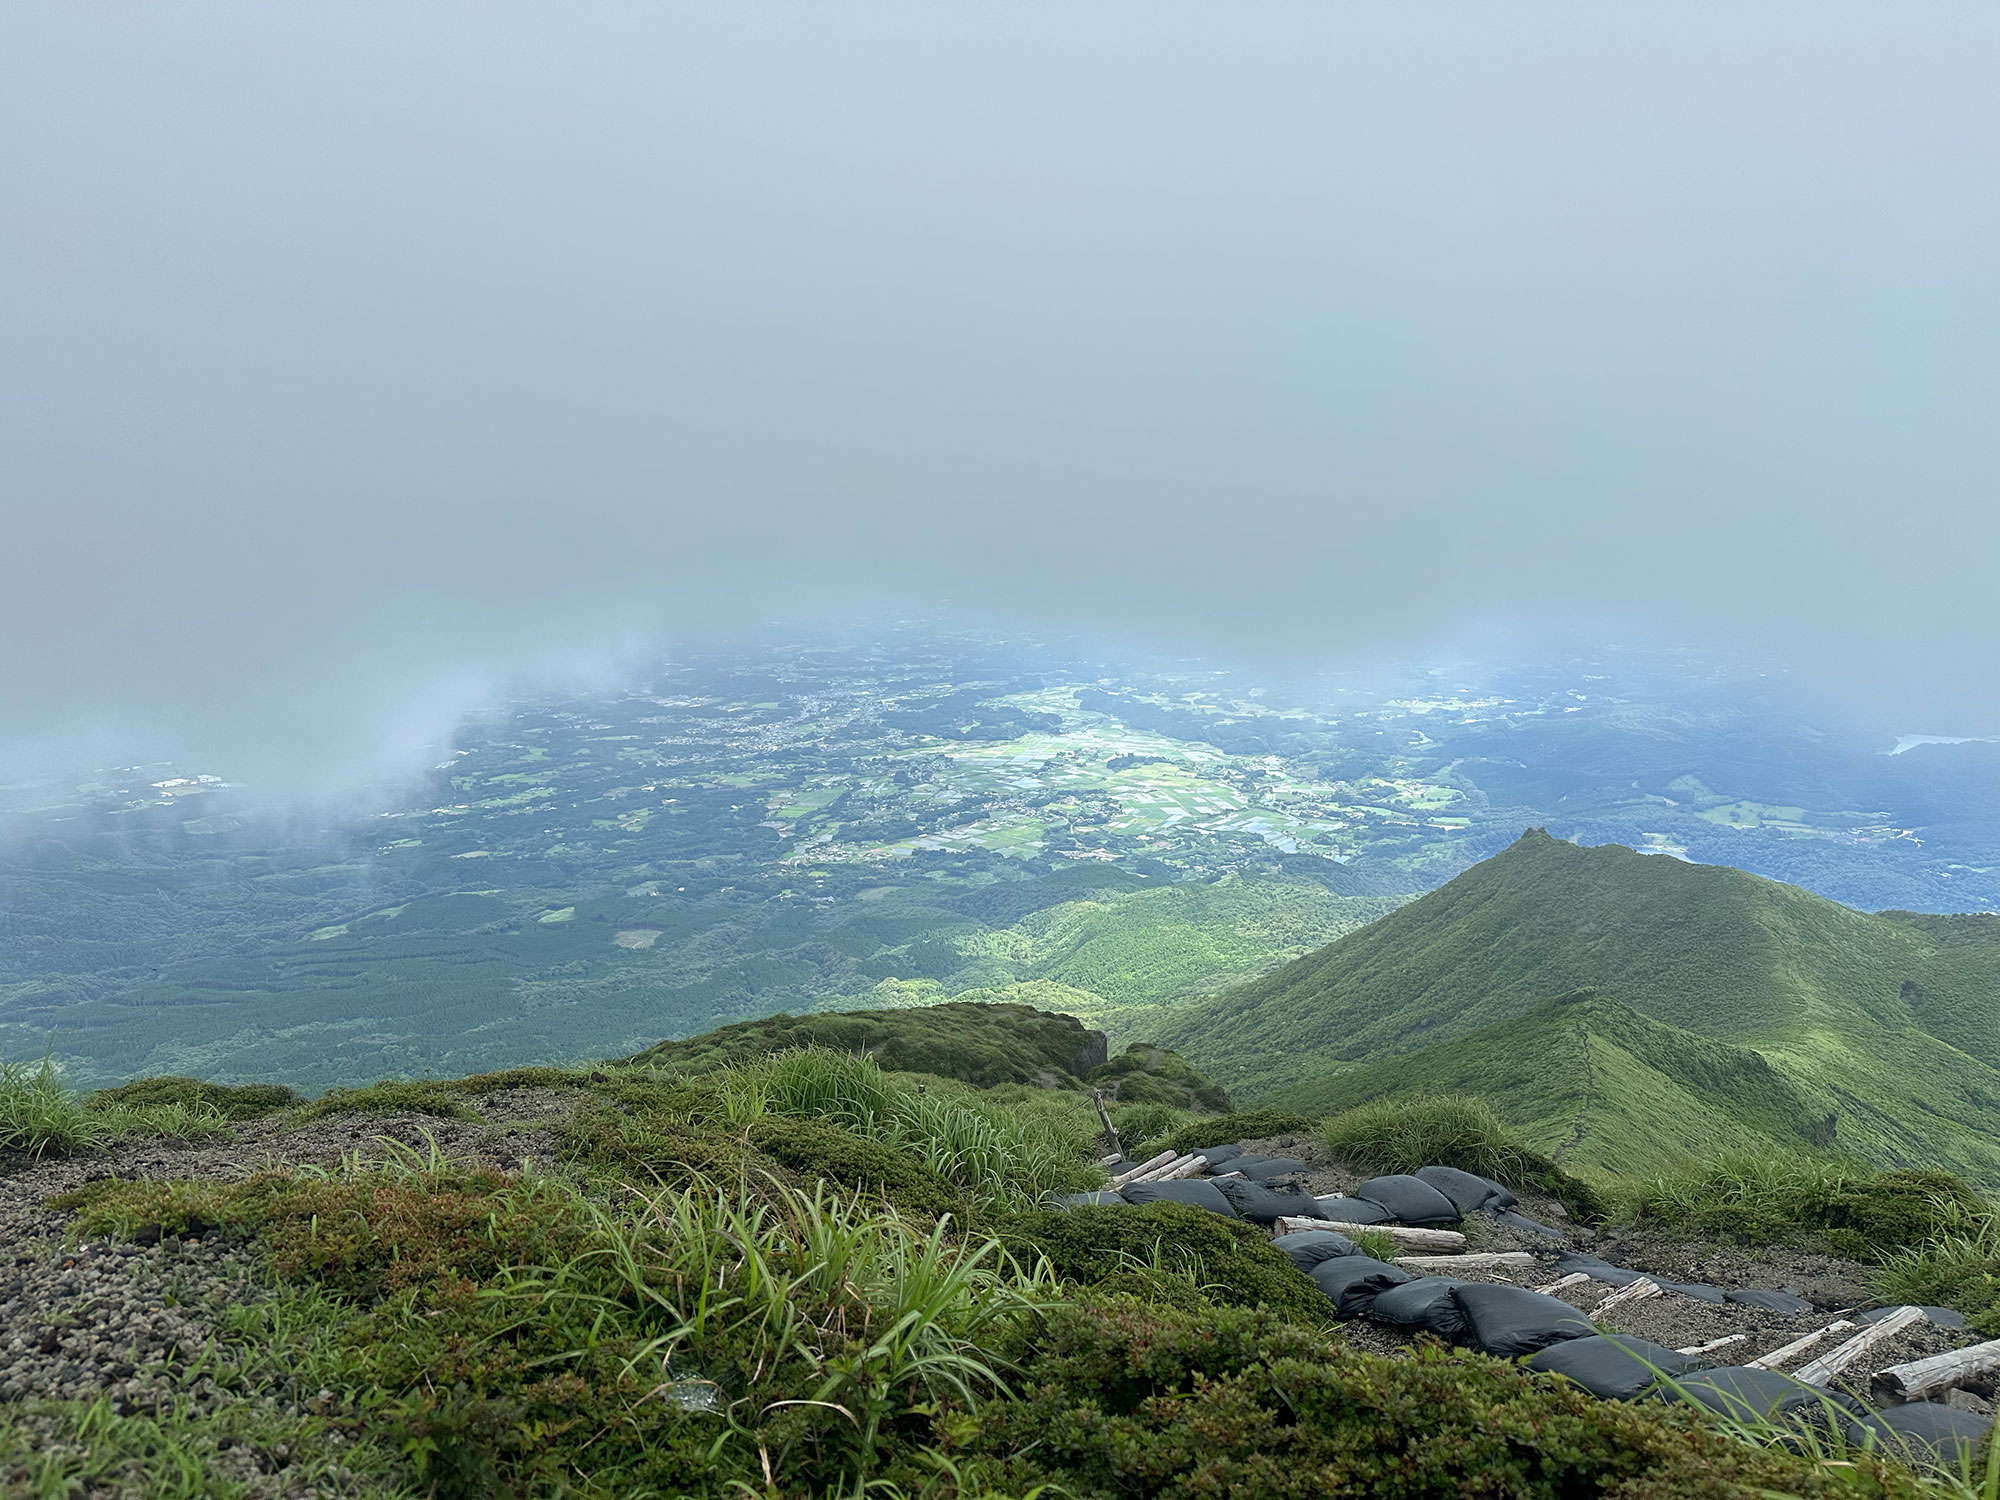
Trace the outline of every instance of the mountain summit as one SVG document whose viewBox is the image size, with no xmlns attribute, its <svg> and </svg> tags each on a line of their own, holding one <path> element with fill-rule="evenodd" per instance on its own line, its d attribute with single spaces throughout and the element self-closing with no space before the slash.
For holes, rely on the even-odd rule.
<svg viewBox="0 0 2000 1500">
<path fill-rule="evenodd" d="M 1642 1052 L 1675 1066 L 1647 1069 L 1695 1107 L 1666 1114 L 1705 1122 L 1695 1135 L 1713 1137 L 1732 1124 L 1750 1137 L 1831 1143 L 1879 1162 L 1949 1165 L 1981 1181 L 2000 1182 L 2000 917 L 1863 913 L 1796 888 L 1722 866 L 1694 865 L 1613 845 L 1583 848 L 1535 830 L 1427 896 L 1270 974 L 1187 1008 L 1156 1032 L 1242 1098 L 1328 1103 L 1376 1095 L 1369 1075 L 1404 1086 L 1474 1087 L 1491 1096 L 1549 1085 L 1553 1069 L 1583 1069 L 1588 1051 L 1530 1047 L 1521 1020 L 1555 998 L 1588 989 L 1619 1008 L 1591 1012 L 1596 1033 L 1625 1045 L 1644 1030 Z M 1649 1154 L 1654 1161 L 1716 1141 L 1665 1139 Z M 1646 1165 L 1621 1148 L 1624 1170 Z"/>
</svg>

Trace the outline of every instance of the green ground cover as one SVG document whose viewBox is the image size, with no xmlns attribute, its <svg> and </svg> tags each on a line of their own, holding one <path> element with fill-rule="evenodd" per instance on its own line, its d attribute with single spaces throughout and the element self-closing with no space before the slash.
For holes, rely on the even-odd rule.
<svg viewBox="0 0 2000 1500">
<path fill-rule="evenodd" d="M 895 1077 L 853 1054 L 819 1049 L 752 1056 L 693 1075 L 636 1066 L 411 1084 L 463 1105 L 528 1081 L 575 1091 L 555 1167 L 508 1173 L 419 1146 L 349 1157 L 330 1170 L 274 1167 L 228 1178 L 99 1179 L 56 1201 L 76 1236 L 233 1234 L 256 1248 L 263 1277 L 201 1357 L 210 1396 L 175 1412 L 118 1414 L 103 1403 L 36 1401 L 0 1416 L 0 1483 L 50 1494 L 91 1483 L 109 1495 L 229 1495 L 229 1452 L 246 1442 L 353 1500 L 493 1496 L 1091 1497 L 1403 1495 L 1621 1496 L 1713 1500 L 1769 1495 L 1969 1500 L 1978 1487 L 1850 1452 L 1798 1452 L 1661 1407 L 1600 1402 L 1499 1361 L 1428 1347 L 1399 1360 L 1362 1353 L 1325 1322 L 1325 1299 L 1255 1228 L 1177 1205 L 1053 1212 L 1036 1200 L 1085 1176 L 1092 1141 L 1025 1103 L 1018 1083 L 984 1091 L 943 1076 Z M 1631 1211 L 1656 1219 L 1762 1194 L 1795 1219 L 1771 1232 L 1848 1227 L 1874 1247 L 1928 1247 L 1946 1212 L 1927 1196 L 1850 1173 L 1754 1185 L 1714 1172 L 1636 1194 Z M 1435 1153 L 1530 1184 L 1561 1177 L 1473 1106 L 1421 1103 L 1326 1121 L 1327 1138 L 1386 1169 Z M 1986 1209 L 1942 1177 L 1926 1184 L 1962 1201 L 1961 1229 Z M 268 1389 L 317 1391 L 309 1408 L 258 1402 Z"/>
</svg>

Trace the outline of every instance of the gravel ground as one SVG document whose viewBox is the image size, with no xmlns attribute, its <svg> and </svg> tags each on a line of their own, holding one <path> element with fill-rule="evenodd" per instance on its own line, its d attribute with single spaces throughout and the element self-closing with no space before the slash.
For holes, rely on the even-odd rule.
<svg viewBox="0 0 2000 1500">
<path fill-rule="evenodd" d="M 45 1207 L 47 1198 L 109 1176 L 230 1179 L 280 1164 L 333 1165 L 344 1155 L 387 1156 L 391 1141 L 427 1153 L 433 1141 L 447 1156 L 477 1158 L 508 1169 L 554 1154 L 553 1129 L 572 1108 L 576 1095 L 562 1090 L 516 1089 L 474 1100 L 483 1122 L 416 1115 L 331 1117 L 295 1127 L 279 1119 L 240 1124 L 232 1141 L 193 1143 L 152 1140 L 125 1143 L 106 1151 L 41 1162 L 10 1152 L 0 1159 L 0 1414 L 28 1432 L 32 1446 L 51 1456 L 70 1427 L 64 1419 L 36 1414 L 34 1398 L 107 1399 L 121 1417 L 258 1407 L 287 1416 L 330 1414 L 331 1392 L 242 1387 L 214 1345 L 227 1307 L 264 1299 L 253 1249 L 223 1234 L 166 1238 L 150 1245 L 92 1242 L 63 1245 L 64 1216 Z M 347 1476 L 336 1463 L 305 1474 L 281 1443 L 273 1449 L 225 1440 L 224 1465 L 261 1500 L 314 1500 L 348 1493 Z M 344 1440 L 337 1427 L 324 1435 L 334 1454 Z M 122 1494 L 114 1485 L 90 1493 Z"/>
</svg>

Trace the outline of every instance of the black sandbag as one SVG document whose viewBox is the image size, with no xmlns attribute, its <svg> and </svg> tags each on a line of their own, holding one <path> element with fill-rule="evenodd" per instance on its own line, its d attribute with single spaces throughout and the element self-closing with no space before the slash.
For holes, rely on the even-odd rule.
<svg viewBox="0 0 2000 1500">
<path fill-rule="evenodd" d="M 1308 1274 L 1333 1303 L 1336 1316 L 1345 1319 L 1366 1317 L 1378 1294 L 1415 1279 L 1406 1271 L 1359 1253 L 1322 1262 Z"/>
<path fill-rule="evenodd" d="M 1778 1371 L 1745 1366 L 1732 1366 L 1697 1371 L 1661 1380 L 1648 1393 L 1647 1399 L 1694 1404 L 1739 1422 L 1752 1422 L 1821 1409 L 1832 1393 Z"/>
<path fill-rule="evenodd" d="M 1560 1341 L 1590 1336 L 1599 1332 L 1582 1312 L 1554 1297 L 1515 1286 L 1500 1284 L 1468 1284 L 1453 1288 L 1451 1294 L 1464 1313 L 1472 1341 L 1485 1353 L 1506 1357 L 1531 1354 Z"/>
<path fill-rule="evenodd" d="M 1809 1312 L 1815 1305 L 1807 1299 L 1780 1290 L 1741 1289 L 1726 1292 L 1725 1299 L 1727 1303 L 1786 1313 Z"/>
<path fill-rule="evenodd" d="M 1450 1295 L 1452 1288 L 1464 1284 L 1461 1279 L 1446 1277 L 1421 1277 L 1381 1292 L 1376 1297 L 1369 1312 L 1370 1319 L 1429 1332 L 1449 1342 L 1463 1342 L 1470 1333 L 1463 1311 Z"/>
<path fill-rule="evenodd" d="M 1244 1176 L 1254 1181 L 1264 1181 L 1274 1178 L 1296 1175 L 1306 1170 L 1303 1162 L 1294 1158 L 1279 1157 L 1265 1160 L 1248 1167 L 1241 1167 L 1240 1161 L 1230 1163 L 1231 1170 L 1241 1170 Z"/>
<path fill-rule="evenodd" d="M 1308 1273 L 1326 1261 L 1360 1253 L 1358 1247 L 1345 1235 L 1325 1230 L 1308 1230 L 1289 1233 L 1275 1238 L 1271 1243 L 1285 1254 L 1302 1272 Z"/>
<path fill-rule="evenodd" d="M 1942 1328 L 1955 1329 L 1966 1327 L 1964 1315 L 1956 1309 L 1947 1307 L 1923 1305 L 1920 1309 L 1934 1325 Z M 1856 1315 L 1854 1321 L 1859 1325 L 1864 1326 L 1879 1320 L 1898 1310 L 1899 1304 L 1872 1309 Z"/>
<path fill-rule="evenodd" d="M 1457 1223 L 1462 1216 L 1450 1198 L 1434 1186 L 1408 1174 L 1392 1174 L 1371 1179 L 1355 1189 L 1355 1196 L 1382 1204 L 1400 1223 L 1415 1226 Z"/>
<path fill-rule="evenodd" d="M 1665 1290 L 1688 1296 L 1712 1305 L 1720 1306 L 1725 1305 L 1728 1293 L 1722 1288 L 1707 1284 L 1678 1282 L 1654 1277 L 1655 1282 Z"/>
<path fill-rule="evenodd" d="M 1518 1200 L 1512 1191 L 1497 1181 L 1452 1167 L 1433 1165 L 1420 1168 L 1414 1175 L 1420 1180 L 1438 1189 L 1464 1214 L 1483 1209 L 1512 1208 Z"/>
<path fill-rule="evenodd" d="M 1370 1200 L 1353 1197 L 1333 1196 L 1316 1200 L 1326 1218 L 1331 1221 L 1363 1226 L 1369 1226 L 1394 1222 L 1394 1217 L 1387 1208 Z"/>
<path fill-rule="evenodd" d="M 1601 1399 L 1632 1400 L 1646 1393 L 1661 1376 L 1676 1376 L 1701 1367 L 1698 1359 L 1631 1335 L 1609 1334 L 1568 1339 L 1546 1347 L 1524 1362 L 1529 1370 L 1563 1376 Z"/>
<path fill-rule="evenodd" d="M 1497 1207 L 1484 1210 L 1497 1220 L 1517 1230 L 1535 1234 L 1560 1242 L 1567 1237 L 1560 1231 L 1515 1210 Z"/>
<path fill-rule="evenodd" d="M 1313 1197 L 1298 1190 L 1275 1190 L 1245 1178 L 1226 1178 L 1212 1180 L 1241 1217 L 1251 1222 L 1267 1225 L 1275 1224 L 1282 1216 L 1322 1219 L 1326 1217 Z"/>
<path fill-rule="evenodd" d="M 1071 1194 L 1055 1198 L 1052 1205 L 1061 1208 L 1070 1208 L 1084 1206 L 1125 1206 L 1126 1200 L 1117 1192 L 1109 1189 Z"/>
<path fill-rule="evenodd" d="M 1993 1429 L 1994 1418 L 1958 1409 L 1939 1402 L 1920 1401 L 1883 1409 L 1848 1425 L 1846 1435 L 1850 1443 L 1896 1454 L 1915 1461 L 1939 1464 L 1954 1469 L 1970 1464 Z"/>
<path fill-rule="evenodd" d="M 1581 1272 L 1596 1280 L 1621 1288 L 1641 1279 L 1644 1273 L 1617 1266 L 1596 1257 L 1579 1254 L 1565 1254 L 1558 1259 L 1558 1268 L 1565 1273 Z"/>
<path fill-rule="evenodd" d="M 1211 1169 L 1244 1156 L 1244 1149 L 1238 1144 L 1222 1144 L 1214 1146 L 1196 1148 L 1192 1154 L 1204 1157 Z"/>
<path fill-rule="evenodd" d="M 1126 1202 L 1133 1204 L 1143 1204 L 1155 1202 L 1178 1202 L 1205 1209 L 1233 1219 L 1239 1216 L 1216 1184 L 1210 1181 L 1190 1178 L 1156 1182 L 1137 1182 L 1128 1184 L 1120 1191 Z"/>
</svg>

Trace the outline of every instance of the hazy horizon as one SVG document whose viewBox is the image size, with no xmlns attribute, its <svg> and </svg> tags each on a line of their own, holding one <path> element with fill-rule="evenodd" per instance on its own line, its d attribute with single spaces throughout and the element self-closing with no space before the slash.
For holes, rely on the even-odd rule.
<svg viewBox="0 0 2000 1500">
<path fill-rule="evenodd" d="M 1991 165 L 2000 16 L 1961 5 L 1698 7 L 1646 14 L 1554 5 L 1501 15 L 1464 5 L 1396 15 L 1355 7 L 599 7 L 80 8 L 40 3 L 0 15 L 1 476 L 11 520 L 0 671 L 0 761 L 145 742 L 335 783 L 373 759 L 415 756 L 427 729 L 522 674 L 589 675 L 655 643 L 764 623 L 906 614 L 1205 654 L 1278 672 L 1560 640 L 1680 643 L 1791 663 L 1804 688 L 1895 734 L 2000 732 L 1992 648 L 2000 192 Z"/>
</svg>

